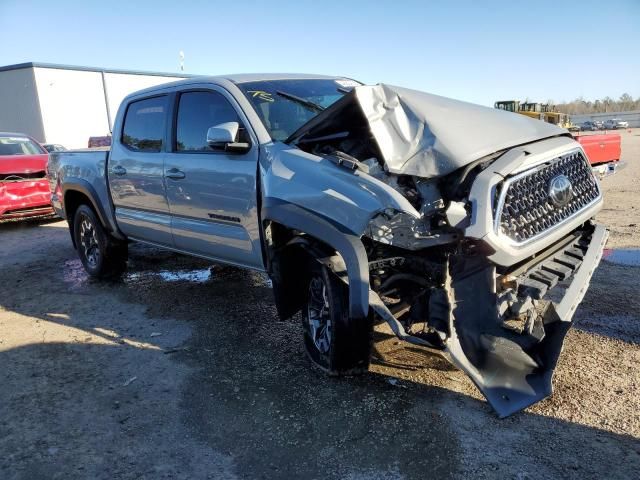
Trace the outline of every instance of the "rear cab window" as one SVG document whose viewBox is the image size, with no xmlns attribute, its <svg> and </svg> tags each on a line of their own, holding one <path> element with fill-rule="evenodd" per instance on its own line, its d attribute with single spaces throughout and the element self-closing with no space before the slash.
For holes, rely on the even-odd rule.
<svg viewBox="0 0 640 480">
<path fill-rule="evenodd" d="M 164 95 L 136 101 L 130 103 L 127 108 L 122 132 L 121 143 L 130 150 L 142 152 L 160 152 L 162 148 L 164 136 L 168 97 Z"/>
</svg>

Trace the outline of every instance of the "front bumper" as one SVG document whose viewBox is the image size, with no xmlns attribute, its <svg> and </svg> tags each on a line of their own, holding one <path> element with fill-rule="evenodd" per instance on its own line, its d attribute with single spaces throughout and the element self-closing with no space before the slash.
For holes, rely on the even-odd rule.
<svg viewBox="0 0 640 480">
<path fill-rule="evenodd" d="M 46 179 L 39 179 L 37 180 L 31 180 L 0 183 L 0 220 L 18 219 L 53 214 L 53 209 L 50 202 L 51 196 L 48 183 Z"/>
<path fill-rule="evenodd" d="M 507 274 L 497 272 L 496 265 L 481 255 L 472 256 L 450 255 L 442 293 L 432 305 L 436 307 L 438 317 L 448 319 L 447 332 L 442 332 L 444 348 L 435 346 L 423 338 L 408 334 L 401 323 L 395 318 L 377 293 L 369 291 L 370 306 L 391 328 L 400 339 L 416 344 L 435 348 L 470 377 L 500 417 L 505 417 L 543 399 L 552 393 L 552 377 L 567 333 L 572 324 L 572 317 L 587 290 L 591 278 L 601 259 L 609 232 L 602 226 L 588 223 L 561 241 L 511 269 Z M 497 286 L 505 277 L 516 284 L 518 299 L 542 307 L 532 318 L 531 328 L 516 332 L 505 327 L 505 312 L 501 308 L 501 295 L 505 291 Z M 557 297 L 556 293 L 563 293 L 558 301 L 545 301 L 550 297 Z"/>
<path fill-rule="evenodd" d="M 591 231 L 553 253 L 536 265 L 531 266 L 523 275 L 520 287 L 524 295 L 540 298 L 553 291 L 554 287 L 564 288 L 564 293 L 558 302 L 549 302 L 541 316 L 542 341 L 529 344 L 503 328 L 496 307 L 496 275 L 494 267 L 469 259 L 455 259 L 450 266 L 451 316 L 451 335 L 447 343 L 447 353 L 453 363 L 466 372 L 501 417 L 507 416 L 549 396 L 552 392 L 552 377 L 566 335 L 572 324 L 572 318 L 587 289 L 594 271 L 601 259 L 609 232 L 602 226 L 594 225 Z"/>
</svg>

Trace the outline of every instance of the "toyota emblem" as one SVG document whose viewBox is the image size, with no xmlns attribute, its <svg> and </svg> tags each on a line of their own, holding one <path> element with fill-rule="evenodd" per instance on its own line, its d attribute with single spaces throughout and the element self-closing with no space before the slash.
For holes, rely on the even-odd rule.
<svg viewBox="0 0 640 480">
<path fill-rule="evenodd" d="M 567 176 L 561 174 L 552 179 L 549 185 L 549 196 L 553 204 L 559 207 L 564 207 L 570 202 L 573 197 L 573 190 L 571 182 Z"/>
</svg>

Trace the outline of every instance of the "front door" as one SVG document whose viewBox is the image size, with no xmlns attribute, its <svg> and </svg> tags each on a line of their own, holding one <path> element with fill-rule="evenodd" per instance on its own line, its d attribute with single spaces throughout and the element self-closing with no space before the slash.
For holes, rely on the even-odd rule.
<svg viewBox="0 0 640 480">
<path fill-rule="evenodd" d="M 169 212 L 164 183 L 164 142 L 166 129 L 165 125 L 169 101 L 167 95 L 162 95 L 131 102 L 124 115 L 123 129 L 119 138 L 113 140 L 108 167 L 109 185 L 114 206 L 117 223 L 121 231 L 130 238 L 144 240 L 167 246 L 173 246 L 173 239 L 171 233 Z"/>
<path fill-rule="evenodd" d="M 172 149 L 166 155 L 164 171 L 175 247 L 186 252 L 251 268 L 263 269 L 256 201 L 257 195 L 256 181 L 258 154 L 258 147 L 254 141 L 250 150 L 244 154 L 211 149 L 206 140 L 208 128 L 227 122 L 238 122 L 241 126 L 239 135 L 243 136 L 242 141 L 249 140 L 249 134 L 243 126 L 247 124 L 240 116 L 231 98 L 221 91 L 208 89 L 179 92 L 176 96 L 177 107 L 172 133 Z"/>
</svg>

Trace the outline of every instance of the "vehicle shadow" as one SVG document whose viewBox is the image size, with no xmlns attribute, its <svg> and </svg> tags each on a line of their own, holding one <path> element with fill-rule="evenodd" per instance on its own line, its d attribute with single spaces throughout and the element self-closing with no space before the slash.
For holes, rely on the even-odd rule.
<svg viewBox="0 0 640 480">
<path fill-rule="evenodd" d="M 39 342 L 8 349 L 0 344 L 0 365 L 9 365 L 0 374 L 0 426 L 7 434 L 0 436 L 0 451 L 7 453 L 0 464 L 2 478 L 36 478 L 54 470 L 64 477 L 77 475 L 77 456 L 86 455 L 87 465 L 80 476 L 95 478 L 130 478 L 134 472 L 150 472 L 160 462 L 177 462 L 182 456 L 189 459 L 180 474 L 190 479 L 205 475 L 197 464 L 211 465 L 201 452 L 187 452 L 190 444 L 177 437 L 177 420 L 209 450 L 230 457 L 237 478 L 446 478 L 457 475 L 502 478 L 628 478 L 640 469 L 640 443 L 637 438 L 526 411 L 499 421 L 486 403 L 459 392 L 416 381 L 389 382 L 393 370 L 412 369 L 422 360 L 445 372 L 432 355 L 414 347 L 406 347 L 409 357 L 399 363 L 387 350 L 377 351 L 375 363 L 388 367 L 390 373 L 335 379 L 315 371 L 302 353 L 299 322 L 277 320 L 269 286 L 261 275 L 136 246 L 132 249 L 129 270 L 119 282 L 92 282 L 80 273 L 75 259 L 63 263 L 64 256 L 25 267 L 35 269 L 47 286 L 37 302 L 27 301 L 32 293 L 11 281 L 26 265 L 0 270 L 0 282 L 6 289 L 0 303 L 7 312 L 73 331 L 66 341 Z M 166 335 L 176 325 L 188 324 L 190 335 Z M 179 398 L 179 417 L 162 403 L 170 398 Z M 211 477 L 228 478 L 223 470 L 209 470 Z M 188 276 L 188 272 L 209 270 L 210 276 Z M 183 368 L 188 370 L 183 380 L 177 381 Z M 154 328 L 164 335 L 149 337 Z M 391 341 L 383 334 L 377 341 Z M 178 276 L 162 276 L 168 270 Z"/>
<path fill-rule="evenodd" d="M 6 220 L 0 220 L 0 232 L 6 232 L 35 227 L 41 225 L 58 222 L 62 219 L 52 213 L 51 215 L 41 216 L 30 218 Z"/>
<path fill-rule="evenodd" d="M 373 339 L 374 342 L 371 363 L 377 366 L 415 372 L 426 369 L 430 369 L 444 372 L 457 371 L 456 367 L 451 364 L 436 352 L 423 348 L 416 347 L 408 343 L 399 341 L 396 336 L 389 332 L 383 332 L 378 329 L 374 332 Z M 387 330 L 386 326 L 382 327 Z"/>
</svg>

